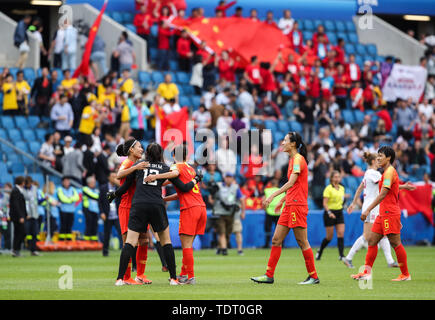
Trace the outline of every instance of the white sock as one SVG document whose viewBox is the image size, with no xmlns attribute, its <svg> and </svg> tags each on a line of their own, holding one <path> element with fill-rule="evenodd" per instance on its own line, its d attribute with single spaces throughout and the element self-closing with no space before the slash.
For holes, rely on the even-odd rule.
<svg viewBox="0 0 435 320">
<path fill-rule="evenodd" d="M 352 260 L 357 251 L 359 251 L 364 245 L 365 239 L 363 235 L 361 235 L 354 243 L 347 256 L 346 255 L 346 259 L 351 260 Z"/>
<path fill-rule="evenodd" d="M 389 264 L 395 263 L 391 253 L 391 249 L 389 241 L 387 237 L 385 237 L 381 239 L 378 245 L 383 251 L 387 262 Z"/>
</svg>

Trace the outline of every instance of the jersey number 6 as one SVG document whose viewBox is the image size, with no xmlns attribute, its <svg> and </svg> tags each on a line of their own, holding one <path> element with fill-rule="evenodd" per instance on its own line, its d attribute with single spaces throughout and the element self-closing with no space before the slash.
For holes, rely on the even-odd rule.
<svg viewBox="0 0 435 320">
<path fill-rule="evenodd" d="M 159 174 L 159 171 L 154 169 L 144 169 L 143 172 L 144 170 L 143 184 L 145 184 L 153 186 L 157 186 L 157 180 L 156 180 L 152 182 L 145 182 L 146 177 L 149 175 L 155 175 Z"/>
</svg>

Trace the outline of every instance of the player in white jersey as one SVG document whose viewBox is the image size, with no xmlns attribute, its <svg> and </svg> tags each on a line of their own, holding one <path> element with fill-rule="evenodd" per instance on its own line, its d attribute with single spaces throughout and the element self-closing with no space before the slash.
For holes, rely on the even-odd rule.
<svg viewBox="0 0 435 320">
<path fill-rule="evenodd" d="M 378 184 L 382 175 L 377 169 L 376 154 L 372 154 L 368 152 L 364 152 L 364 160 L 368 163 L 368 168 L 365 173 L 363 180 L 357 190 L 353 200 L 347 210 L 348 214 L 351 214 L 359 198 L 362 191 L 364 191 L 363 196 L 363 202 L 362 209 L 363 213 L 365 210 L 379 194 L 379 186 Z M 365 220 L 364 225 L 363 234 L 357 239 L 346 257 L 342 259 L 343 263 L 350 268 L 354 268 L 352 260 L 357 251 L 363 247 L 367 241 L 369 233 L 375 220 L 379 213 L 379 204 L 370 213 Z M 387 237 L 384 237 L 379 243 L 379 245 L 382 249 L 389 267 L 398 267 L 398 264 L 394 260 L 391 254 L 390 244 Z"/>
</svg>

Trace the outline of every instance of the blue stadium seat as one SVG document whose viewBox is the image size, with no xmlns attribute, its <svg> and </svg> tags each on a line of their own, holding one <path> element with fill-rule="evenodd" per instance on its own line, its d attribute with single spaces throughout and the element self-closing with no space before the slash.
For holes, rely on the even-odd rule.
<svg viewBox="0 0 435 320">
<path fill-rule="evenodd" d="M 5 129 L 0 128 L 0 138 L 5 139 L 7 140 L 8 138 L 7 134 Z"/>
<path fill-rule="evenodd" d="M 359 110 L 354 110 L 353 112 L 355 121 L 357 122 L 355 123 L 363 123 L 364 119 L 364 113 Z"/>
<path fill-rule="evenodd" d="M 331 44 L 336 45 L 337 43 L 337 38 L 335 33 L 333 32 L 326 32 L 326 34 Z"/>
<path fill-rule="evenodd" d="M 128 23 L 126 24 L 125 25 L 126 29 L 136 34 L 136 28 L 133 24 L 129 23 Z"/>
<path fill-rule="evenodd" d="M 0 92 L 0 106 L 4 105 L 3 104 L 3 92 Z M 2 110 L 0 107 L 0 115 L 2 111 Z"/>
<path fill-rule="evenodd" d="M 334 22 L 336 23 L 335 24 L 337 32 L 344 32 L 346 31 L 346 27 L 343 21 L 338 20 Z"/>
<path fill-rule="evenodd" d="M 280 131 L 287 134 L 290 130 L 290 126 L 288 121 L 284 120 L 278 120 L 278 127 Z"/>
<path fill-rule="evenodd" d="M 103 14 L 106 16 L 112 18 L 112 12 L 109 12 L 107 11 Z"/>
<path fill-rule="evenodd" d="M 336 29 L 336 27 L 332 20 L 326 20 L 324 23 L 325 30 L 329 32 L 334 32 Z"/>
<path fill-rule="evenodd" d="M 3 116 L 1 117 L 0 118 L 1 124 L 4 129 L 11 129 L 15 128 L 15 125 L 12 117 L 10 116 Z"/>
<path fill-rule="evenodd" d="M 349 32 L 356 32 L 356 29 L 354 24 L 353 21 L 346 21 L 346 30 Z"/>
<path fill-rule="evenodd" d="M 180 85 L 177 86 L 179 94 L 180 95 L 190 95 L 186 93 L 185 94 L 184 87 L 185 86 Z"/>
<path fill-rule="evenodd" d="M 385 57 L 383 56 L 377 55 L 375 58 L 376 61 L 380 62 L 384 62 L 385 61 Z"/>
<path fill-rule="evenodd" d="M 30 153 L 35 156 L 36 156 L 40 153 L 39 152 L 41 145 L 39 142 L 35 141 L 31 141 L 29 144 Z"/>
<path fill-rule="evenodd" d="M 179 97 L 179 103 L 181 107 L 188 106 L 190 107 L 191 106 L 191 102 L 189 98 L 189 97 L 183 95 Z"/>
<path fill-rule="evenodd" d="M 157 48 L 155 48 L 151 47 L 149 53 L 150 51 L 150 60 L 154 61 L 157 60 L 158 55 L 158 51 Z"/>
<path fill-rule="evenodd" d="M 353 114 L 351 110 L 342 110 L 342 116 L 346 123 L 352 124 L 356 121 L 355 120 L 353 116 Z"/>
<path fill-rule="evenodd" d="M 123 18 L 122 13 L 115 11 L 112 14 L 112 19 L 121 24 L 123 23 Z"/>
<path fill-rule="evenodd" d="M 158 27 L 155 23 L 152 27 L 151 25 L 150 32 L 151 36 L 155 38 L 157 38 L 158 34 Z"/>
<path fill-rule="evenodd" d="M 346 43 L 345 46 L 345 51 L 348 55 L 350 54 L 354 54 L 356 53 L 355 50 L 354 46 L 352 44 L 348 43 Z"/>
<path fill-rule="evenodd" d="M 185 72 L 179 71 L 180 72 L 176 72 L 176 78 L 177 82 L 178 82 L 182 84 L 188 84 L 190 80 L 190 76 L 189 74 Z"/>
<path fill-rule="evenodd" d="M 151 78 L 151 74 L 145 71 L 139 71 L 138 74 L 138 79 L 141 86 L 145 86 L 152 83 Z"/>
<path fill-rule="evenodd" d="M 164 71 L 163 74 L 163 76 L 166 76 L 166 74 L 170 74 L 172 79 L 172 82 L 176 83 L 177 81 L 176 75 L 175 72 L 171 71 Z"/>
<path fill-rule="evenodd" d="M 363 59 L 365 60 L 363 61 L 373 61 L 374 60 L 372 56 L 368 55 L 364 55 Z"/>
<path fill-rule="evenodd" d="M 23 141 L 16 141 L 18 142 L 14 142 L 14 145 L 18 148 L 28 153 L 30 152 L 29 148 L 27 143 Z"/>
<path fill-rule="evenodd" d="M 25 129 L 29 127 L 29 125 L 26 117 L 22 116 L 15 116 L 14 118 L 16 126 L 16 128 Z"/>
<path fill-rule="evenodd" d="M 176 60 L 171 59 L 170 61 L 169 59 L 169 66 L 170 70 L 171 70 L 175 71 L 179 69 L 178 65 L 178 61 Z"/>
<path fill-rule="evenodd" d="M 356 33 L 348 33 L 349 42 L 353 43 L 355 44 L 359 42 L 359 41 L 358 37 Z"/>
<path fill-rule="evenodd" d="M 13 152 L 15 151 L 10 147 L 5 144 L 1 143 L 3 144 L 0 144 L 1 151 L 7 156 L 8 160 L 11 155 L 17 155 Z"/>
<path fill-rule="evenodd" d="M 8 174 L 8 170 L 6 164 L 2 162 L 0 162 L 0 175 L 3 175 Z"/>
<path fill-rule="evenodd" d="M 7 183 L 8 182 L 12 184 L 13 186 L 14 181 L 12 175 L 8 174 L 4 174 L 6 175 L 1 175 L 0 178 L 0 183 L 3 184 Z M 174 202 L 176 202 L 175 200 Z"/>
<path fill-rule="evenodd" d="M 195 109 L 199 108 L 200 103 L 201 105 L 200 96 L 195 96 L 195 95 L 191 97 L 192 104 L 194 108 Z"/>
<path fill-rule="evenodd" d="M 338 32 L 337 35 L 337 42 L 339 38 L 343 39 L 347 44 L 349 41 L 347 33 L 342 32 Z"/>
<path fill-rule="evenodd" d="M 163 76 L 162 72 L 158 71 L 153 71 L 151 74 L 151 78 L 154 84 L 158 84 L 164 81 L 164 74 Z"/>
<path fill-rule="evenodd" d="M 25 169 L 23 164 L 19 162 L 16 162 L 11 164 L 11 171 L 13 175 L 20 175 L 24 174 Z"/>
<path fill-rule="evenodd" d="M 302 134 L 303 128 L 301 124 L 299 122 L 295 121 L 291 121 L 290 124 L 290 130 L 293 131 L 297 132 L 301 134 Z"/>
<path fill-rule="evenodd" d="M 45 142 L 45 135 L 47 132 L 45 129 L 39 128 L 35 130 L 36 135 L 39 141 Z"/>
<path fill-rule="evenodd" d="M 181 86 L 183 87 L 183 91 L 185 95 L 192 95 L 194 94 L 194 90 L 192 86 L 188 84 L 179 86 L 178 85 L 179 89 Z"/>
<path fill-rule="evenodd" d="M 312 39 L 313 37 L 313 32 L 309 31 L 307 31 L 303 32 L 303 34 L 304 42 L 309 39 Z"/>
<path fill-rule="evenodd" d="M 356 55 L 355 58 L 356 65 L 357 63 L 359 66 L 363 65 L 364 62 L 363 57 L 364 56 Z"/>
<path fill-rule="evenodd" d="M 34 81 L 36 77 L 35 72 L 33 68 L 24 68 L 23 73 L 24 71 L 24 76 L 25 80 L 29 82 L 29 83 Z"/>
<path fill-rule="evenodd" d="M 315 29 L 315 28 L 314 24 L 312 20 L 306 19 L 305 21 L 304 19 L 303 26 L 304 24 L 304 29 L 308 31 L 314 31 Z"/>
<path fill-rule="evenodd" d="M 24 140 L 29 141 L 27 142 L 32 142 L 36 141 L 36 137 L 35 132 L 31 129 L 22 129 L 21 132 Z"/>
<path fill-rule="evenodd" d="M 366 44 L 366 49 L 367 53 L 374 57 L 378 56 L 377 55 L 377 47 L 373 44 L 368 44 L 367 46 Z"/>
<path fill-rule="evenodd" d="M 9 131 L 8 129 L 8 134 L 9 138 L 11 141 L 11 143 L 15 144 L 16 141 L 22 140 L 21 132 L 17 129 L 10 129 Z"/>
<path fill-rule="evenodd" d="M 315 21 L 314 19 L 314 25 L 316 30 L 319 25 L 324 25 L 324 22 L 321 20 L 320 19 L 316 19 Z"/>
<path fill-rule="evenodd" d="M 265 120 L 264 122 L 265 128 L 271 130 L 272 132 L 276 132 L 278 131 L 277 126 L 277 122 L 274 120 Z"/>
<path fill-rule="evenodd" d="M 44 178 L 42 173 L 30 173 L 29 175 L 33 180 L 38 182 L 41 188 L 42 188 L 42 187 L 45 183 Z"/>
<path fill-rule="evenodd" d="M 19 70 L 21 69 L 14 67 L 9 69 L 10 72 L 13 76 L 16 81 L 16 75 Z"/>
<path fill-rule="evenodd" d="M 366 55 L 366 49 L 364 45 L 358 43 L 358 44 L 355 45 L 356 51 L 357 54 L 362 55 L 360 56 Z"/>
<path fill-rule="evenodd" d="M 133 22 L 134 17 L 132 13 L 130 12 L 122 12 L 121 16 L 122 14 L 123 23 L 130 24 Z"/>
<path fill-rule="evenodd" d="M 284 139 L 288 132 L 276 131 L 277 132 L 272 132 L 273 138 L 274 143 L 275 143 L 277 147 L 279 143 Z"/>
</svg>

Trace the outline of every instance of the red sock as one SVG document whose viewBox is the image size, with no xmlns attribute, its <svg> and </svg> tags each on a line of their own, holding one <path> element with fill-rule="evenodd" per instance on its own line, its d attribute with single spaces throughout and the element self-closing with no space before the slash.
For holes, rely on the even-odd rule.
<svg viewBox="0 0 435 320">
<path fill-rule="evenodd" d="M 309 248 L 307 249 L 302 251 L 304 259 L 305 259 L 305 263 L 308 274 L 313 278 L 317 279 L 318 278 L 317 273 L 315 268 L 314 259 L 313 253 L 311 248 Z"/>
<path fill-rule="evenodd" d="M 147 259 L 147 253 L 148 245 L 141 246 L 139 245 L 136 253 L 137 269 L 137 275 L 139 276 L 143 276 L 145 272 L 146 265 Z"/>
<path fill-rule="evenodd" d="M 375 246 L 368 246 L 368 250 L 366 256 L 365 264 L 366 268 L 364 272 L 366 273 L 370 273 L 374 263 L 377 256 L 378 250 L 378 245 L 373 245 Z M 369 269 L 370 267 L 370 271 Z"/>
<path fill-rule="evenodd" d="M 131 259 L 130 259 L 127 269 L 124 275 L 124 279 L 122 280 L 127 280 L 131 278 L 131 268 L 132 262 L 131 264 Z"/>
<path fill-rule="evenodd" d="M 187 248 L 183 249 L 183 266 L 185 266 L 185 272 L 187 272 L 188 278 L 190 278 L 194 277 L 194 263 L 193 252 L 193 248 Z"/>
<path fill-rule="evenodd" d="M 408 276 L 409 274 L 407 264 L 407 254 L 402 244 L 400 244 L 400 245 L 395 248 L 394 247 L 396 254 L 400 269 L 403 275 Z"/>
<path fill-rule="evenodd" d="M 275 270 L 277 264 L 279 260 L 281 254 L 282 248 L 281 246 L 272 246 L 270 255 L 267 267 L 266 275 L 269 277 L 273 277 Z"/>
</svg>

